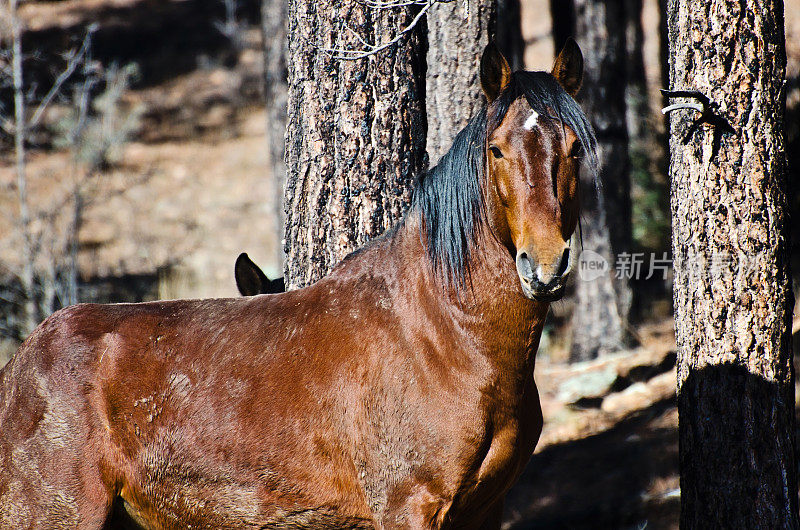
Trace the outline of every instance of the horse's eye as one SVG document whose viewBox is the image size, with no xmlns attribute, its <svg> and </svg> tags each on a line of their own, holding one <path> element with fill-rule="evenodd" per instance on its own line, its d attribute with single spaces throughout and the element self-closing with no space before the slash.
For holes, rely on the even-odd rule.
<svg viewBox="0 0 800 530">
<path fill-rule="evenodd" d="M 584 153 L 583 144 L 579 141 L 575 141 L 572 145 L 569 156 L 573 158 L 581 158 Z"/>
<path fill-rule="evenodd" d="M 494 158 L 503 158 L 503 155 L 499 148 L 495 146 L 490 146 L 489 149 L 492 154 Z"/>
</svg>

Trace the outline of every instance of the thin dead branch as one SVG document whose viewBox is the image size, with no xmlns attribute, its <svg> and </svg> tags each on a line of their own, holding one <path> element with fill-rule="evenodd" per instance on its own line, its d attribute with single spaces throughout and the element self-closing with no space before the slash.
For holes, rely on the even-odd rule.
<svg viewBox="0 0 800 530">
<path fill-rule="evenodd" d="M 74 73 L 79 66 L 84 65 L 84 59 L 90 48 L 92 34 L 96 31 L 97 25 L 93 24 L 88 27 L 81 45 L 79 49 L 68 52 L 65 57 L 66 65 L 64 69 L 57 77 L 55 81 L 37 107 L 27 126 L 28 130 L 37 127 L 49 105 L 56 96 L 59 95 L 64 84 Z"/>
<path fill-rule="evenodd" d="M 699 112 L 704 112 L 704 106 L 698 103 L 684 102 L 686 103 L 676 103 L 665 107 L 661 109 L 662 114 L 666 114 L 673 111 L 683 109 L 691 109 L 695 110 Z"/>
<path fill-rule="evenodd" d="M 363 47 L 359 49 L 331 48 L 319 47 L 323 52 L 336 59 L 347 60 L 357 60 L 374 55 L 398 43 L 403 37 L 414 29 L 426 13 L 437 3 L 449 3 L 456 0 L 392 0 L 388 1 L 378 0 L 359 0 L 361 4 L 369 8 L 378 10 L 402 8 L 413 6 L 420 6 L 420 9 L 409 24 L 397 32 L 393 38 L 383 44 L 374 44 L 369 42 L 347 24 L 347 30 L 353 34 Z"/>
<path fill-rule="evenodd" d="M 374 9 L 391 9 L 405 7 L 415 5 L 423 6 L 429 3 L 427 0 L 401 0 L 391 1 L 369 0 L 358 0 L 360 4 L 361 4 Z"/>
<path fill-rule="evenodd" d="M 27 184 L 25 142 L 27 133 L 27 127 L 25 115 L 26 109 L 26 103 L 23 85 L 22 54 L 21 38 L 22 24 L 18 17 L 18 0 L 10 0 L 10 14 L 12 34 L 12 71 L 14 102 L 14 134 L 16 177 L 20 224 L 22 235 L 23 272 L 20 278 L 26 297 L 24 304 L 24 314 L 23 321 L 27 331 L 31 331 L 36 324 L 36 306 L 32 295 L 34 290 L 34 272 L 32 243 L 30 235 L 30 217 L 27 192 Z"/>
</svg>

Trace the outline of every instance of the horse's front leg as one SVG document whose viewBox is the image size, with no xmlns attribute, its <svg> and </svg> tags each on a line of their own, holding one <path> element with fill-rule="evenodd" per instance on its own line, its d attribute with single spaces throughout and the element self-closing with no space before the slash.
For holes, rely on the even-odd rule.
<svg viewBox="0 0 800 530">
<path fill-rule="evenodd" d="M 386 512 L 380 520 L 382 529 L 425 529 L 436 530 L 448 526 L 445 522 L 449 510 L 453 500 L 436 494 L 424 483 L 414 483 L 403 487 L 398 487 L 390 498 Z"/>
<path fill-rule="evenodd" d="M 488 511 L 483 523 L 479 528 L 481 530 L 497 530 L 501 528 L 504 503 L 504 497 L 502 497 L 496 501 Z"/>
</svg>

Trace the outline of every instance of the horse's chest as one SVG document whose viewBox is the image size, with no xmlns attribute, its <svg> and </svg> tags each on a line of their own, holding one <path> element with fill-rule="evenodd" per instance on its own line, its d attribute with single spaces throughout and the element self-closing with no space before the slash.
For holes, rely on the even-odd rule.
<svg viewBox="0 0 800 530">
<path fill-rule="evenodd" d="M 472 495 L 489 494 L 507 480 L 519 459 L 519 449 L 517 445 L 519 434 L 517 427 L 510 426 L 496 433 L 476 455 L 476 466 L 469 471 L 462 482 L 466 489 L 465 493 L 471 490 Z"/>
<path fill-rule="evenodd" d="M 449 523 L 444 526 L 456 528 L 469 528 L 473 525 L 480 526 L 480 517 L 476 517 L 480 510 L 491 509 L 492 505 L 500 501 L 506 492 L 515 482 L 531 455 L 541 432 L 542 423 L 538 400 L 530 416 L 521 420 L 516 419 L 490 431 L 491 435 L 482 449 L 476 456 L 477 465 L 465 473 L 460 487 L 454 496 L 449 512 L 446 518 Z"/>
</svg>

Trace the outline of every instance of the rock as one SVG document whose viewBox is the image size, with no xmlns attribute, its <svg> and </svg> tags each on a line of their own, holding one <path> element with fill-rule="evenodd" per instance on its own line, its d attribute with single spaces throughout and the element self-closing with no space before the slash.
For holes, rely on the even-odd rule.
<svg viewBox="0 0 800 530">
<path fill-rule="evenodd" d="M 614 415 L 622 415 L 649 407 L 657 402 L 675 395 L 676 387 L 676 374 L 671 370 L 654 377 L 645 383 L 641 382 L 633 384 L 622 391 L 606 396 L 601 405 L 601 411 Z"/>
<path fill-rule="evenodd" d="M 581 373 L 563 382 L 558 389 L 556 398 L 565 403 L 574 403 L 580 400 L 591 399 L 601 397 L 607 394 L 610 390 L 617 378 L 617 372 L 614 365 L 607 365 L 601 369 L 589 372 Z"/>
</svg>

